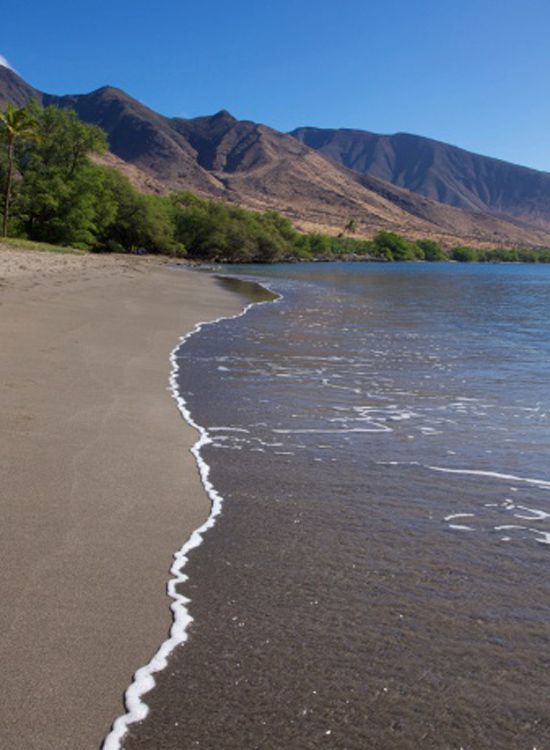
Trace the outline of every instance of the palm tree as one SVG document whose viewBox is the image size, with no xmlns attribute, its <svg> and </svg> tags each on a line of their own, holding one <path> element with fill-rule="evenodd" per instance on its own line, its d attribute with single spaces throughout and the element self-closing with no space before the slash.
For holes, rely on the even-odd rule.
<svg viewBox="0 0 550 750">
<path fill-rule="evenodd" d="M 7 147 L 7 173 L 4 197 L 3 226 L 3 237 L 7 236 L 8 221 L 11 198 L 14 158 L 14 152 L 15 142 L 19 139 L 33 140 L 37 138 L 37 130 L 38 124 L 26 108 L 15 108 L 9 102 L 4 112 L 0 112 L 0 129 L 5 132 Z"/>
</svg>

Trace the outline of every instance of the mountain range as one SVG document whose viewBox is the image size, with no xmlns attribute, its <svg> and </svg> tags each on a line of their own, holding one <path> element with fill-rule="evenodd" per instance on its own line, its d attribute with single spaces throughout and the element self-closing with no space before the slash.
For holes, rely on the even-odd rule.
<svg viewBox="0 0 550 750">
<path fill-rule="evenodd" d="M 550 174 L 470 152 L 438 141 L 405 133 L 383 135 L 352 129 L 324 129 L 305 127 L 296 129 L 292 135 L 331 159 L 359 173 L 373 176 L 451 206 L 502 216 L 511 216 L 550 229 Z"/>
<path fill-rule="evenodd" d="M 506 245 L 550 245 L 550 174 L 485 157 L 423 137 L 406 134 L 379 135 L 362 130 L 303 128 L 285 134 L 262 124 L 240 120 L 223 110 L 214 115 L 189 119 L 164 117 L 119 89 L 107 86 L 87 94 L 57 96 L 38 91 L 8 68 L 0 67 L 0 108 L 8 102 L 20 107 L 32 99 L 44 104 L 74 109 L 82 120 L 102 127 L 107 133 L 110 152 L 100 160 L 124 172 L 139 189 L 161 193 L 180 189 L 261 210 L 274 208 L 290 218 L 299 229 L 338 233 L 353 218 L 357 236 L 370 236 L 381 229 L 396 231 L 412 238 L 431 236 L 448 245 L 459 242 L 483 246 Z"/>
</svg>

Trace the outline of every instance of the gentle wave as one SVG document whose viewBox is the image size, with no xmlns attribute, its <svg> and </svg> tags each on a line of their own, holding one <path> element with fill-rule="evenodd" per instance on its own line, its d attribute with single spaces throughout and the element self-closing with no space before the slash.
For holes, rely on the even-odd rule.
<svg viewBox="0 0 550 750">
<path fill-rule="evenodd" d="M 546 480 L 535 478 L 524 477 L 516 475 L 502 473 L 491 471 L 471 469 L 464 469 L 423 464 L 417 461 L 380 461 L 376 461 L 380 465 L 404 465 L 417 466 L 434 471 L 451 474 L 479 476 L 513 482 L 526 483 L 539 487 L 550 490 L 550 480 Z"/>
<path fill-rule="evenodd" d="M 480 476 L 508 481 L 526 483 L 546 489 L 550 489 L 550 481 L 519 476 L 489 471 L 468 469 L 458 469 L 427 465 L 424 467 L 431 470 L 445 473 L 456 474 Z"/>
<path fill-rule="evenodd" d="M 550 545 L 550 532 L 544 529 L 514 523 L 510 524 L 496 523 L 487 516 L 488 511 L 500 514 L 509 513 L 516 519 L 538 523 L 543 523 L 550 519 L 550 515 L 548 511 L 515 502 L 509 498 L 505 498 L 502 502 L 494 502 L 486 503 L 474 512 L 454 512 L 447 515 L 441 520 L 446 523 L 448 528 L 454 531 L 481 531 L 489 529 L 497 532 L 508 531 L 527 532 L 528 536 L 535 534 L 534 541 L 544 545 Z M 523 484 L 544 491 L 550 489 L 550 481 L 544 479 L 527 477 L 493 471 L 436 466 L 413 461 L 409 462 L 393 461 L 378 461 L 377 464 L 399 466 L 416 466 L 421 468 L 446 474 L 479 477 L 518 484 Z M 463 525 L 459 520 L 469 518 L 468 523 L 475 523 L 477 526 Z M 501 536 L 500 541 L 508 542 L 512 541 L 511 536 Z M 518 487 L 508 487 L 511 492 L 520 492 Z"/>
</svg>

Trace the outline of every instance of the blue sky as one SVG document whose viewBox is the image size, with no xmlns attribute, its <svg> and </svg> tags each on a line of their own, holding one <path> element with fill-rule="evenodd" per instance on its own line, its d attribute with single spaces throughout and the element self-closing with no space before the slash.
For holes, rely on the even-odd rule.
<svg viewBox="0 0 550 750">
<path fill-rule="evenodd" d="M 117 86 L 166 115 L 193 116 L 229 109 L 236 117 L 260 121 L 284 131 L 305 124 L 323 127 L 353 127 L 386 133 L 404 131 L 428 136 L 479 152 L 550 171 L 550 3 L 546 0 L 361 0 L 265 0 L 190 1 L 97 0 L 93 3 L 29 0 L 3 8 L 0 31 L 0 52 L 28 82 L 49 93 L 81 93 L 108 83 Z"/>
</svg>

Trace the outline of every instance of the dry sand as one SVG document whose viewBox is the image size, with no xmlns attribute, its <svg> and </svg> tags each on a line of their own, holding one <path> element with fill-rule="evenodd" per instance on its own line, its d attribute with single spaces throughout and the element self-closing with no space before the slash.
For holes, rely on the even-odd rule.
<svg viewBox="0 0 550 750">
<path fill-rule="evenodd" d="M 122 712 L 122 696 L 134 670 L 149 660 L 168 632 L 171 621 L 165 589 L 172 554 L 206 517 L 209 509 L 189 448 L 196 438 L 193 430 L 183 422 L 168 391 L 169 354 L 181 336 L 197 322 L 238 312 L 241 301 L 206 275 L 190 270 L 174 270 L 145 259 L 62 255 L 10 250 L 0 247 L 0 348 L 1 386 L 0 660 L 3 675 L 0 696 L 0 745 L 15 750 L 97 750 L 113 719 Z"/>
</svg>

